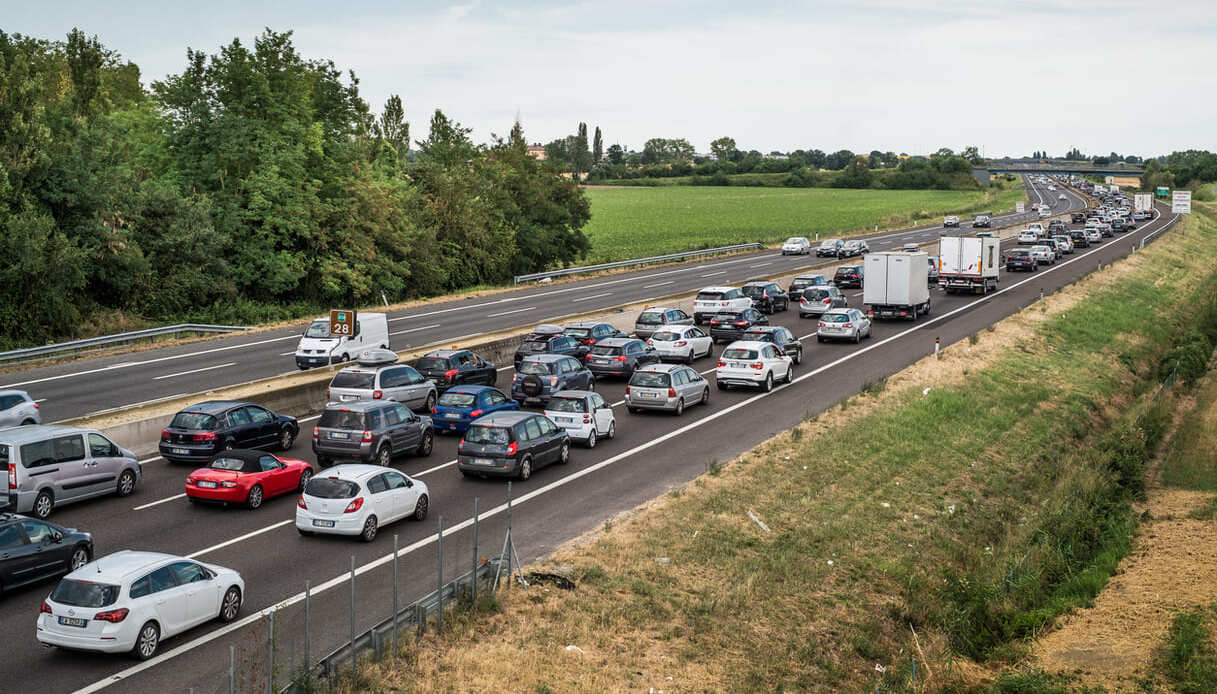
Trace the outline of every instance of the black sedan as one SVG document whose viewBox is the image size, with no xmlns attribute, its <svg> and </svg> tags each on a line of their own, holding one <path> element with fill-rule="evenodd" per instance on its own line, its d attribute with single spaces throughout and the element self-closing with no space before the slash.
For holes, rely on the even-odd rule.
<svg viewBox="0 0 1217 694">
<path fill-rule="evenodd" d="M 448 349 L 429 352 L 419 359 L 414 368 L 426 378 L 434 383 L 440 392 L 457 385 L 496 385 L 497 373 L 495 364 L 487 361 L 468 350 L 456 350 Z"/>
<path fill-rule="evenodd" d="M 1033 272 L 1038 270 L 1038 262 L 1032 256 L 1030 250 L 1026 249 L 1013 249 L 1006 254 L 1006 268 L 1008 272 L 1023 271 Z"/>
<path fill-rule="evenodd" d="M 296 418 L 274 412 L 254 403 L 233 401 L 208 401 L 190 407 L 177 413 L 168 427 L 162 430 L 159 451 L 162 457 L 171 462 L 200 462 L 208 460 L 219 451 L 239 448 L 277 449 L 285 451 L 290 449 L 299 431 L 299 426 Z"/>
<path fill-rule="evenodd" d="M 604 339 L 614 337 L 627 337 L 626 333 L 607 323 L 591 321 L 581 321 L 564 326 L 564 334 L 575 339 L 580 343 L 589 347 Z"/>
<path fill-rule="evenodd" d="M 785 355 L 792 357 L 794 364 L 800 364 L 803 353 L 803 347 L 801 341 L 787 328 L 780 326 L 756 326 L 743 333 L 740 339 L 744 341 L 761 342 L 767 342 L 775 344 L 781 347 Z"/>
<path fill-rule="evenodd" d="M 741 335 L 756 325 L 768 325 L 768 319 L 756 309 L 750 308 L 737 311 L 720 312 L 712 317 L 710 323 L 710 334 L 715 343 L 722 341 L 727 342 L 741 339 Z"/>
<path fill-rule="evenodd" d="M 833 284 L 839 288 L 861 288 L 863 283 L 864 270 L 862 265 L 844 265 L 837 268 L 833 278 Z"/>
<path fill-rule="evenodd" d="M 0 593 L 47 578 L 62 575 L 81 567 L 92 559 L 94 550 L 93 541 L 90 534 L 37 519 L 3 512 L 0 516 Z"/>
</svg>

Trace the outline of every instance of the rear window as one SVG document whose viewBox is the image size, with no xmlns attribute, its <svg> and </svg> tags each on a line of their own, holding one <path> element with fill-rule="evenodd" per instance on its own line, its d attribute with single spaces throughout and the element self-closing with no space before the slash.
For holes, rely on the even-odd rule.
<svg viewBox="0 0 1217 694">
<path fill-rule="evenodd" d="M 742 340 L 748 341 L 773 342 L 773 333 L 762 331 L 753 332 L 749 331 L 744 333 L 741 337 Z"/>
<path fill-rule="evenodd" d="M 447 370 L 449 365 L 448 360 L 440 357 L 423 357 L 418 360 L 415 367 L 420 370 Z"/>
<path fill-rule="evenodd" d="M 661 331 L 653 334 L 651 340 L 658 341 L 664 342 L 669 341 L 675 341 L 681 339 L 681 335 L 678 333 L 670 331 Z"/>
<path fill-rule="evenodd" d="M 608 356 L 623 354 L 623 348 L 619 346 L 597 345 L 590 348 L 590 354 L 602 356 Z"/>
<path fill-rule="evenodd" d="M 567 398 L 559 397 L 551 399 L 545 409 L 558 412 L 581 413 L 587 413 L 586 401 L 582 398 Z"/>
<path fill-rule="evenodd" d="M 359 430 L 364 430 L 364 413 L 348 410 L 326 410 L 322 415 L 318 423 L 319 427 L 325 428 Z"/>
<path fill-rule="evenodd" d="M 712 319 L 721 322 L 726 322 L 738 320 L 742 319 L 742 314 L 738 313 L 731 313 L 723 312 L 715 315 Z"/>
<path fill-rule="evenodd" d="M 318 498 L 331 499 L 343 499 L 355 497 L 359 490 L 358 484 L 350 481 L 329 477 L 314 477 L 306 484 L 305 494 Z"/>
<path fill-rule="evenodd" d="M 179 412 L 174 418 L 171 423 L 171 427 L 195 430 L 214 430 L 217 426 L 217 419 L 212 415 L 199 412 Z"/>
<path fill-rule="evenodd" d="M 10 461 L 10 447 L 6 444 L 0 444 L 0 467 L 7 467 Z"/>
<path fill-rule="evenodd" d="M 749 360 L 757 358 L 757 352 L 754 350 L 739 348 L 729 348 L 722 353 L 722 358 L 727 359 L 745 359 Z"/>
<path fill-rule="evenodd" d="M 483 426 L 470 426 L 465 435 L 465 441 L 470 443 L 485 444 L 505 444 L 509 443 L 509 433 L 507 428 Z"/>
<path fill-rule="evenodd" d="M 519 366 L 518 373 L 526 375 L 532 375 L 545 376 L 550 374 L 548 363 L 534 362 L 525 361 Z"/>
<path fill-rule="evenodd" d="M 804 291 L 803 295 L 805 298 L 817 300 L 827 298 L 829 297 L 829 293 L 826 289 L 810 288 Z"/>
<path fill-rule="evenodd" d="M 849 319 L 848 315 L 844 314 L 825 314 L 821 319 L 821 321 L 835 323 L 846 323 Z"/>
<path fill-rule="evenodd" d="M 234 458 L 221 457 L 213 460 L 209 466 L 211 469 L 240 472 L 244 467 L 244 461 Z"/>
<path fill-rule="evenodd" d="M 764 294 L 765 287 L 761 286 L 745 286 L 742 291 L 745 295 L 753 298 L 763 296 Z"/>
<path fill-rule="evenodd" d="M 633 373 L 628 385 L 640 387 L 668 387 L 670 384 L 670 377 L 668 373 L 648 372 L 642 371 Z"/>
<path fill-rule="evenodd" d="M 343 371 L 335 375 L 330 384 L 330 388 L 365 389 L 372 389 L 375 381 L 375 374 L 364 372 L 351 372 Z"/>
<path fill-rule="evenodd" d="M 448 391 L 441 395 L 437 400 L 437 404 L 441 406 L 462 408 L 473 406 L 476 402 L 477 396 L 471 393 L 455 392 Z"/>
<path fill-rule="evenodd" d="M 564 331 L 569 336 L 578 339 L 583 339 L 588 337 L 591 333 L 590 329 L 584 328 L 569 328 Z"/>
<path fill-rule="evenodd" d="M 1010 256 L 1017 256 L 1024 257 L 1029 256 L 1030 252 L 1029 251 L 1020 249 L 1021 250 L 1011 250 L 1009 253 Z"/>
<path fill-rule="evenodd" d="M 542 340 L 529 340 L 522 343 L 520 347 L 520 351 L 531 352 L 544 352 L 548 347 L 549 343 L 547 339 Z"/>
<path fill-rule="evenodd" d="M 657 311 L 645 311 L 637 318 L 637 323 L 642 324 L 660 324 L 664 322 L 664 316 L 663 312 Z M 700 293 L 697 298 L 702 299 L 703 297 Z"/>
<path fill-rule="evenodd" d="M 722 301 L 725 297 L 722 292 L 699 292 L 695 298 L 696 301 Z"/>
<path fill-rule="evenodd" d="M 107 606 L 116 602 L 120 589 L 117 585 L 105 584 L 86 581 L 64 579 L 56 587 L 50 597 L 53 602 L 65 605 L 89 608 L 98 608 Z"/>
</svg>

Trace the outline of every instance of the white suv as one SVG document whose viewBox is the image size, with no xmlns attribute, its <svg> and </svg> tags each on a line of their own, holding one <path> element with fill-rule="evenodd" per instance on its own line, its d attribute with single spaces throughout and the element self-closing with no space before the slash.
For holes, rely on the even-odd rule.
<svg viewBox="0 0 1217 694">
<path fill-rule="evenodd" d="M 737 287 L 716 286 L 704 288 L 696 295 L 694 302 L 694 322 L 699 326 L 708 318 L 721 312 L 739 311 L 752 307 L 752 299 L 743 293 L 741 289 Z"/>
<path fill-rule="evenodd" d="M 718 390 L 725 390 L 730 386 L 758 387 L 767 392 L 771 391 L 776 380 L 789 384 L 794 380 L 793 359 L 785 355 L 778 346 L 768 342 L 736 341 L 727 346 L 720 357 L 715 373 Z"/>
</svg>

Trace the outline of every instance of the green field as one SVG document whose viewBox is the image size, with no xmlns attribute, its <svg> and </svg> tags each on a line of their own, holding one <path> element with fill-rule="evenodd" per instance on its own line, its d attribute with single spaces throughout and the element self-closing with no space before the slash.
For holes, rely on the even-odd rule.
<svg viewBox="0 0 1217 694">
<path fill-rule="evenodd" d="M 591 204 L 591 219 L 585 229 L 592 244 L 587 263 L 598 263 L 751 242 L 777 243 L 790 236 L 841 235 L 875 228 L 898 228 L 946 214 L 1008 209 L 1024 197 L 1022 189 L 980 191 L 870 190 L 668 186 L 617 188 L 587 187 L 586 192 Z"/>
</svg>

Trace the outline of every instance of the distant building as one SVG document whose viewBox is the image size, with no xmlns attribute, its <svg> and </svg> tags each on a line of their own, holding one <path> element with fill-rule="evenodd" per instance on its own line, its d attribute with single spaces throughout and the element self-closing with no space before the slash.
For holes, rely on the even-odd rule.
<svg viewBox="0 0 1217 694">
<path fill-rule="evenodd" d="M 527 149 L 528 154 L 539 160 L 544 161 L 547 157 L 544 146 L 539 143 L 535 143 L 528 146 Z"/>
</svg>

